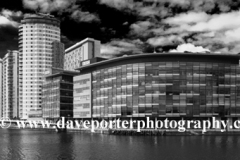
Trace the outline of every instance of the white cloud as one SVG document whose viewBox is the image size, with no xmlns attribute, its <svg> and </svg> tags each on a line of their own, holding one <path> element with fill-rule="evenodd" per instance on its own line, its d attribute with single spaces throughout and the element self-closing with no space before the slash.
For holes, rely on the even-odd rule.
<svg viewBox="0 0 240 160">
<path fill-rule="evenodd" d="M 144 7 L 140 7 L 138 12 L 140 12 L 138 13 L 142 16 L 153 16 L 159 13 L 159 9 L 154 6 L 146 6 Z"/>
<path fill-rule="evenodd" d="M 122 9 L 129 8 L 133 9 L 134 4 L 133 0 L 100 0 L 100 3 L 105 4 L 109 6 L 120 10 Z"/>
<path fill-rule="evenodd" d="M 232 7 L 235 8 L 240 5 L 240 1 L 232 0 L 145 0 L 135 3 L 131 0 L 100 0 L 102 3 L 120 10 L 129 9 L 133 11 L 132 13 L 136 14 L 140 17 L 138 22 L 136 22 L 130 26 L 130 31 L 128 36 L 138 37 L 142 39 L 147 39 L 146 42 L 154 47 L 160 46 L 161 47 L 170 45 L 175 46 L 179 45 L 177 50 L 180 50 L 192 52 L 209 52 L 210 49 L 213 52 L 228 52 L 231 54 L 240 52 L 240 11 L 230 10 Z M 176 14 L 175 7 L 189 10 L 185 13 Z M 214 11 L 215 9 L 219 9 L 219 13 Z M 198 46 L 191 45 L 193 44 Z"/>
<path fill-rule="evenodd" d="M 114 40 L 110 42 L 112 43 L 110 44 L 124 48 L 132 48 L 136 47 L 135 44 L 128 42 L 120 40 Z"/>
<path fill-rule="evenodd" d="M 167 16 L 171 16 L 172 14 L 171 10 L 168 8 L 164 6 L 158 6 L 154 5 L 154 4 L 150 6 L 146 6 L 142 4 L 138 4 L 138 5 L 134 7 L 134 8 L 139 15 L 143 17 L 152 17 L 152 18 L 156 16 L 158 16 L 162 18 L 166 17 Z"/>
<path fill-rule="evenodd" d="M 175 44 L 175 45 L 180 43 L 183 42 L 184 42 L 182 38 L 180 37 L 182 36 L 176 35 L 170 35 L 168 36 L 163 36 L 151 38 L 147 40 L 148 43 L 153 46 L 162 46 L 171 45 Z"/>
<path fill-rule="evenodd" d="M 71 15 L 71 17 L 75 20 L 79 22 L 91 22 L 96 21 L 94 22 L 100 21 L 100 20 L 97 15 L 87 12 L 84 12 L 80 10 L 75 10 Z"/>
<path fill-rule="evenodd" d="M 184 38 L 185 43 L 192 43 L 196 44 L 200 46 L 207 46 L 213 52 L 228 52 L 231 54 L 235 53 L 239 53 L 240 43 L 240 20 L 239 22 L 240 16 L 240 11 L 232 11 L 232 12 L 209 15 L 203 12 L 198 12 L 199 17 L 196 16 L 196 19 L 194 19 L 196 13 L 192 11 L 185 14 L 179 14 L 174 17 L 166 19 L 167 20 L 163 21 L 171 26 L 163 33 L 168 34 L 172 34 L 180 36 L 183 33 L 189 34 L 188 38 Z"/>
<path fill-rule="evenodd" d="M 5 17 L 0 15 L 0 25 L 13 25 L 13 22 L 8 19 Z"/>
<path fill-rule="evenodd" d="M 168 18 L 163 22 L 170 24 L 175 24 L 179 25 L 182 24 L 191 23 L 204 22 L 208 20 L 210 16 L 204 12 L 192 12 L 191 10 L 191 12 L 180 14 L 174 17 Z"/>
<path fill-rule="evenodd" d="M 23 6 L 26 8 L 34 10 L 40 9 L 41 12 L 46 12 L 44 13 L 48 12 L 57 11 L 61 11 L 68 8 L 74 4 L 75 4 L 76 0 L 23 0 Z"/>
<path fill-rule="evenodd" d="M 202 47 L 203 46 L 195 46 L 192 44 L 188 43 L 186 44 L 182 44 L 177 47 L 178 48 L 174 50 L 170 50 L 170 52 L 186 52 L 184 51 L 196 53 L 206 52 L 210 52 L 210 50 Z"/>
<path fill-rule="evenodd" d="M 19 23 L 13 20 L 12 17 L 18 17 L 22 16 L 22 12 L 18 11 L 18 12 L 11 11 L 6 9 L 2 9 L 4 10 L 1 10 L 0 15 L 0 25 L 5 25 L 3 26 L 9 25 L 14 27 L 18 27 L 19 25 Z"/>
<path fill-rule="evenodd" d="M 142 53 L 141 49 L 141 45 L 144 44 L 138 39 L 130 41 L 125 39 L 120 39 L 122 40 L 114 40 L 108 43 L 104 44 L 101 45 L 101 55 L 107 58 L 111 58 L 122 53 L 130 53 L 128 52 L 135 53 Z"/>
<path fill-rule="evenodd" d="M 224 41 L 229 43 L 232 42 L 240 42 L 240 27 L 234 30 L 230 30 L 225 32 L 223 39 Z"/>
<path fill-rule="evenodd" d="M 240 27 L 240 11 L 234 11 L 236 12 L 225 13 L 212 15 L 209 19 L 209 20 L 205 22 L 201 22 L 192 26 L 189 30 L 192 31 L 216 31 L 230 29 L 234 29 Z"/>
<path fill-rule="evenodd" d="M 20 11 L 15 12 L 7 9 L 3 9 L 1 12 L 2 15 L 8 18 L 14 17 L 18 17 L 22 16 L 22 12 Z"/>
<path fill-rule="evenodd" d="M 184 31 L 205 32 L 228 30 L 235 29 L 240 27 L 240 21 L 237 19 L 240 19 L 240 11 L 234 11 L 236 12 L 223 13 L 219 14 L 209 15 L 203 12 L 199 13 L 191 12 L 189 12 L 185 14 L 180 14 L 170 18 L 166 19 L 164 22 L 171 25 L 175 25 L 173 27 L 168 30 L 172 31 Z"/>
<path fill-rule="evenodd" d="M 154 32 L 154 35 L 161 35 L 166 33 L 166 31 L 161 27 L 157 28 L 157 27 L 154 28 L 150 30 L 153 34 Z"/>
<path fill-rule="evenodd" d="M 201 36 L 205 38 L 206 37 L 214 38 L 216 35 L 216 33 L 214 32 L 206 32 L 208 33 L 204 33 L 199 36 Z"/>
<path fill-rule="evenodd" d="M 130 26 L 131 32 L 131 34 L 136 35 L 143 36 L 143 37 L 148 35 L 150 30 L 148 29 L 152 26 L 151 22 L 147 21 L 139 21 L 135 23 Z"/>
<path fill-rule="evenodd" d="M 113 56 L 122 53 L 120 52 L 125 52 L 126 50 L 124 48 L 110 45 L 111 44 L 102 44 L 101 47 L 101 54 L 106 57 L 112 58 Z"/>
<path fill-rule="evenodd" d="M 226 12 L 230 10 L 230 7 L 224 4 L 219 4 L 219 8 L 222 12 Z"/>
<path fill-rule="evenodd" d="M 128 37 L 134 37 L 143 39 L 147 41 L 147 43 L 153 46 L 160 46 L 185 44 L 185 48 L 187 48 L 186 43 L 192 43 L 200 47 L 193 46 L 192 49 L 201 50 L 201 46 L 206 46 L 213 51 L 224 51 L 235 52 L 239 49 L 238 42 L 240 45 L 240 32 L 240 11 L 235 11 L 229 12 L 231 5 L 239 4 L 233 0 L 145 0 L 141 1 L 127 0 L 99 0 L 98 2 L 123 11 L 133 11 L 130 13 L 138 15 L 138 21 L 132 24 L 129 20 L 130 30 Z M 41 12 L 66 11 L 70 13 L 73 19 L 79 22 L 93 22 L 91 21 L 99 22 L 100 20 L 97 14 L 91 13 L 87 11 L 77 10 L 80 7 L 74 4 L 78 0 L 22 0 L 25 8 L 36 10 L 40 9 Z M 103 45 L 101 51 L 107 55 L 113 55 L 131 51 L 139 52 L 141 48 L 142 42 L 132 41 L 124 39 L 120 40 L 113 40 L 113 41 Z M 0 23 L 9 24 L 13 25 L 12 19 L 6 16 L 12 13 L 7 12 L 0 16 Z M 174 8 L 174 6 L 181 7 L 182 9 L 191 10 L 189 12 L 176 15 Z M 219 8 L 220 13 L 211 15 L 208 11 L 212 11 L 213 8 Z M 206 48 L 202 47 L 202 51 Z M 184 45 L 180 45 L 179 47 L 184 46 Z M 166 2 L 169 5 L 165 5 Z M 221 13 L 223 12 L 227 12 L 229 13 Z"/>
<path fill-rule="evenodd" d="M 174 4 L 185 5 L 189 5 L 191 1 L 192 0 L 144 0 L 142 1 L 149 2 L 153 2 L 157 3 L 155 2 L 162 3 L 166 3 L 166 2 Z"/>
</svg>

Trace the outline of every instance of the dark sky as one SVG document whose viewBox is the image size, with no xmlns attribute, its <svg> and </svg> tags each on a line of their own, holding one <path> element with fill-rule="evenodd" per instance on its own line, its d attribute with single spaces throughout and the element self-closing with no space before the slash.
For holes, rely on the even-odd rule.
<svg viewBox="0 0 240 160">
<path fill-rule="evenodd" d="M 70 0 L 0 0 L 0 57 L 3 57 L 8 49 L 18 49 L 18 28 L 20 20 L 25 16 L 23 15 L 37 11 L 45 13 L 51 13 L 61 20 L 61 26 L 62 40 L 66 48 L 87 37 L 98 39 L 102 42 L 101 52 L 103 56 L 108 57 L 120 56 L 126 54 L 151 53 L 155 51 L 159 52 L 178 51 L 182 52 L 186 51 L 199 52 L 209 51 L 219 53 L 224 53 L 235 54 L 240 52 L 240 0 L 142 0 Z"/>
</svg>

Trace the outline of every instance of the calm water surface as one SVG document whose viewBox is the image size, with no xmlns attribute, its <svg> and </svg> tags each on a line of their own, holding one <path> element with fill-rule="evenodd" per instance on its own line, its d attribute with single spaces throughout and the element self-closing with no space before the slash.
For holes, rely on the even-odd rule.
<svg viewBox="0 0 240 160">
<path fill-rule="evenodd" d="M 155 137 L 127 136 L 101 135 L 97 134 L 71 133 L 58 133 L 47 131 L 25 130 L 20 130 L 14 129 L 10 130 L 0 129 L 0 160 L 77 160 L 173 160 L 177 159 L 182 160 L 240 160 L 240 136 L 177 136 Z"/>
</svg>

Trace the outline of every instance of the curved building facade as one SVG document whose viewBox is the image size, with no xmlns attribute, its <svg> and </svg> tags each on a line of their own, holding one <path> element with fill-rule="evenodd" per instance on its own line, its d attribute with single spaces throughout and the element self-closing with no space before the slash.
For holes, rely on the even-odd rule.
<svg viewBox="0 0 240 160">
<path fill-rule="evenodd" d="M 41 110 L 41 94 L 42 90 L 43 74 L 48 68 L 52 67 L 53 42 L 60 42 L 60 21 L 53 17 L 53 16 L 41 14 L 27 16 L 21 21 L 21 25 L 19 27 L 19 118 L 27 119 L 30 110 Z"/>
<path fill-rule="evenodd" d="M 218 117 L 240 117 L 240 78 L 239 55 L 233 55 L 198 54 L 182 53 L 164 53 L 162 54 L 147 54 L 117 58 L 83 66 L 79 68 L 81 74 L 77 77 L 79 78 L 83 76 L 90 75 L 89 81 L 91 81 L 91 85 L 82 85 L 83 89 L 74 87 L 74 118 L 84 118 L 84 116 L 94 118 L 127 117 Z M 90 102 L 89 109 L 84 108 L 84 104 L 80 104 L 87 96 L 83 94 L 86 89 L 91 90 Z M 77 86 L 80 81 L 74 80 L 74 86 Z M 89 114 L 85 113 L 89 110 Z"/>
</svg>

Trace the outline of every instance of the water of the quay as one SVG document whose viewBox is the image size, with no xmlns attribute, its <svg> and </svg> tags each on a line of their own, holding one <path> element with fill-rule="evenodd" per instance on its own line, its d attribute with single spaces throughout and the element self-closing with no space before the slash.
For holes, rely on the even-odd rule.
<svg viewBox="0 0 240 160">
<path fill-rule="evenodd" d="M 240 136 L 164 136 L 160 137 L 142 136 L 120 136 L 100 134 L 93 134 L 73 132 L 65 133 L 59 133 L 43 130 L 30 130 L 8 129 L 0 129 L 0 160 L 77 160 L 240 160 Z"/>
</svg>

